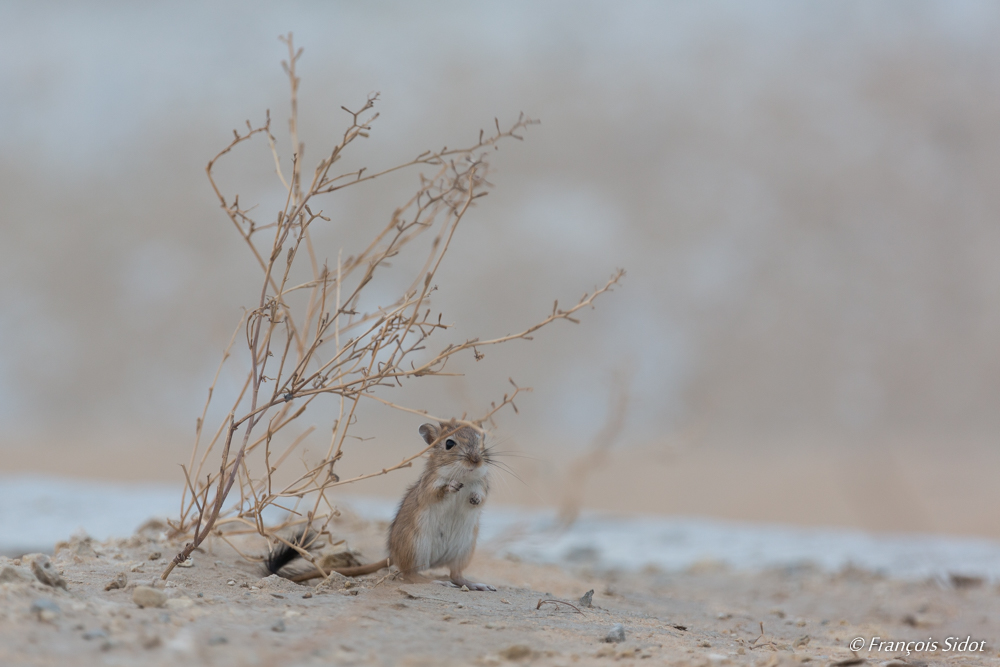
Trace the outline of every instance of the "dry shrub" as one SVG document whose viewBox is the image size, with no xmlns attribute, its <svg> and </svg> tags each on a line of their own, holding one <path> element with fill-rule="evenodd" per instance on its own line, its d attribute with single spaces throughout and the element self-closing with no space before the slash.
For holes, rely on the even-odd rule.
<svg viewBox="0 0 1000 667">
<path fill-rule="evenodd" d="M 351 120 L 341 139 L 304 179 L 298 130 L 296 63 L 302 54 L 287 36 L 289 58 L 283 64 L 291 86 L 290 144 L 296 148 L 290 175 L 283 172 L 268 114 L 265 124 L 234 133 L 234 139 L 208 163 L 207 173 L 221 206 L 262 271 L 259 302 L 247 310 L 222 358 L 200 419 L 191 460 L 184 470 L 187 481 L 179 519 L 171 524 L 175 535 L 191 538 L 163 573 L 165 579 L 176 564 L 183 563 L 210 533 L 225 539 L 234 532 L 257 532 L 272 541 L 285 541 L 280 532 L 295 524 L 315 525 L 321 534 L 337 511 L 325 494 L 334 487 L 407 467 L 430 448 L 424 447 L 393 466 L 344 480 L 334 471 L 363 398 L 438 421 L 447 419 L 391 402 L 384 397 L 390 389 L 419 378 L 444 374 L 447 361 L 460 352 L 480 357 L 479 348 L 530 337 L 533 332 L 557 320 L 577 321 L 574 316 L 619 281 L 624 272 L 618 271 L 606 284 L 564 311 L 555 303 L 550 314 L 522 332 L 485 340 L 476 338 L 428 352 L 433 334 L 450 327 L 428 307 L 436 273 L 452 243 L 456 229 L 474 201 L 486 194 L 487 153 L 536 122 L 522 115 L 508 130 L 481 131 L 477 142 L 468 147 L 427 151 L 397 166 L 371 173 L 366 169 L 336 173 L 334 166 L 356 139 L 367 137 L 378 114 L 372 111 L 379 96 L 374 93 L 356 112 L 344 108 Z M 320 264 L 310 235 L 313 225 L 331 221 L 317 206 L 321 197 L 403 170 L 417 170 L 420 181 L 414 194 L 402 204 L 360 253 L 346 258 L 335 252 L 336 266 Z M 268 142 L 285 195 L 284 207 L 269 224 L 259 224 L 238 200 L 222 192 L 212 171 L 219 160 L 242 144 L 256 138 Z M 315 398 L 329 394 L 340 400 L 326 456 L 290 481 L 276 483 L 275 473 L 313 428 L 309 428 L 275 452 L 276 436 L 305 414 Z M 430 251 L 407 289 L 393 301 L 364 314 L 358 310 L 359 299 L 377 270 L 402 253 L 415 251 L 414 239 L 432 233 Z M 247 346 L 249 369 L 233 406 L 207 443 L 202 443 L 203 428 L 218 377 L 237 340 Z M 464 416 L 456 422 L 478 428 L 509 403 L 522 391 L 511 380 L 514 389 L 477 417 Z M 272 506 L 287 509 L 290 518 L 279 526 L 264 525 L 263 511 Z M 297 284 L 290 279 L 294 265 L 305 254 L 312 278 Z M 226 504 L 235 487 L 239 497 Z M 209 464 L 214 452 L 219 465 Z"/>
</svg>

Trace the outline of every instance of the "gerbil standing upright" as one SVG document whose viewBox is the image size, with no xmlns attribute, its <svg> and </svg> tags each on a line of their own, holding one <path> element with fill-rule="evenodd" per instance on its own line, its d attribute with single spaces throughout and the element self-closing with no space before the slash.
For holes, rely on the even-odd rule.
<svg viewBox="0 0 1000 667">
<path fill-rule="evenodd" d="M 400 569 L 404 578 L 411 581 L 428 581 L 418 573 L 423 570 L 445 566 L 449 567 L 450 583 L 458 587 L 465 586 L 472 590 L 495 591 L 493 586 L 469 581 L 463 575 L 463 571 L 470 561 L 476 546 L 481 511 L 489 491 L 489 454 L 481 434 L 470 427 L 447 422 L 438 424 L 423 424 L 418 430 L 426 442 L 432 446 L 424 471 L 418 481 L 408 489 L 390 526 L 388 544 L 391 563 Z"/>
<path fill-rule="evenodd" d="M 467 586 L 470 590 L 495 591 L 494 586 L 470 581 L 463 576 L 463 571 L 472 558 L 477 540 L 481 510 L 489 491 L 490 455 L 478 430 L 447 421 L 438 425 L 423 424 L 418 431 L 431 448 L 425 468 L 418 481 L 408 489 L 391 524 L 388 539 L 389 558 L 366 565 L 349 567 L 336 567 L 332 570 L 346 576 L 359 576 L 372 573 L 391 564 L 399 568 L 404 579 L 411 581 L 430 581 L 418 573 L 423 570 L 445 566 L 449 568 L 450 580 L 437 583 Z M 284 541 L 264 561 L 269 572 L 276 574 L 285 566 L 298 558 L 299 552 Z M 293 581 L 303 581 L 328 574 L 317 567 L 304 572 L 284 574 Z M 306 526 L 295 539 L 296 544 L 306 544 L 313 533 Z"/>
</svg>

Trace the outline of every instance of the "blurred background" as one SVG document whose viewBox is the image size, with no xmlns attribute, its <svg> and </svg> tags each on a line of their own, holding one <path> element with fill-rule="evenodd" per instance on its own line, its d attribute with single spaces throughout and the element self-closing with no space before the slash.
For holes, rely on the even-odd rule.
<svg viewBox="0 0 1000 667">
<path fill-rule="evenodd" d="M 458 365 L 464 379 L 427 379 L 401 395 L 409 405 L 441 414 L 476 413 L 508 391 L 507 377 L 535 390 L 498 417 L 495 433 L 519 477 L 499 484 L 498 502 L 535 506 L 556 504 L 580 489 L 585 508 L 893 531 L 998 536 L 1000 389 L 1000 6 L 990 2 L 508 3 L 87 3 L 3 2 L 0 14 L 0 473 L 180 485 L 195 426 L 223 348 L 259 288 L 258 270 L 213 196 L 203 168 L 247 119 L 260 124 L 269 108 L 283 159 L 288 160 L 286 50 L 277 37 L 291 31 L 302 48 L 300 110 L 306 165 L 315 164 L 347 127 L 341 105 L 358 109 L 372 90 L 382 93 L 371 138 L 353 145 L 350 165 L 389 166 L 431 148 L 475 143 L 479 129 L 512 124 L 520 111 L 543 121 L 494 155 L 490 179 L 496 188 L 465 219 L 439 278 L 433 306 L 456 324 L 455 339 L 508 334 L 546 316 L 554 298 L 569 304 L 625 267 L 626 280 L 575 325 L 562 323 Z M 349 254 L 416 186 L 415 172 L 322 202 L 332 222 L 317 236 L 321 260 Z M 343 463 L 346 474 L 384 467 L 419 447 L 417 418 L 369 405 L 362 418 Z M 236 152 L 219 168 L 223 185 L 267 220 L 281 193 L 265 143 Z M 576 463 L 614 417 L 622 386 L 628 391 L 624 420 L 599 468 L 584 476 Z M 395 497 L 418 470 L 359 484 L 354 493 Z M 235 367 L 222 373 L 219 396 L 232 396 L 241 378 Z M 316 435 L 303 449 L 325 450 L 328 435 Z"/>
</svg>

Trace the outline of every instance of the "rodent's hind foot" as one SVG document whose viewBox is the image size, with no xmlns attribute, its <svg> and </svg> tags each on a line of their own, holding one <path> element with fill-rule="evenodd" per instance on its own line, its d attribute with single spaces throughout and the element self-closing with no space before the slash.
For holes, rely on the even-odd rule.
<svg viewBox="0 0 1000 667">
<path fill-rule="evenodd" d="M 483 583 L 470 583 L 466 584 L 471 590 L 486 591 L 496 592 L 497 589 L 494 586 Z"/>
<path fill-rule="evenodd" d="M 435 580 L 434 583 L 449 587 L 460 588 L 465 585 L 469 590 L 484 591 L 491 591 L 495 592 L 497 589 L 493 586 L 483 583 L 477 583 L 461 578 L 462 579 L 442 580 Z"/>
</svg>

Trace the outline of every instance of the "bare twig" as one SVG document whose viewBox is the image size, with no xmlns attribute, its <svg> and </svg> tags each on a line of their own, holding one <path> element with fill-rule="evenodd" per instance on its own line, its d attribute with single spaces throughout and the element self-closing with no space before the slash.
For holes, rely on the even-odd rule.
<svg viewBox="0 0 1000 667">
<path fill-rule="evenodd" d="M 262 272 L 255 305 L 247 309 L 236 332 L 242 331 L 247 363 L 241 389 L 209 442 L 202 447 L 202 434 L 222 365 L 216 374 L 196 429 L 195 447 L 188 464 L 179 520 L 172 522 L 175 534 L 191 538 L 162 574 L 163 579 L 211 534 L 223 537 L 222 527 L 256 531 L 274 542 L 286 541 L 278 532 L 293 525 L 327 526 L 337 510 L 326 494 L 331 488 L 407 468 L 430 447 L 421 448 L 392 466 L 342 479 L 335 470 L 358 419 L 358 407 L 364 398 L 428 419 L 448 420 L 385 397 L 393 389 L 424 376 L 445 376 L 448 360 L 466 351 L 479 359 L 482 347 L 531 338 L 534 332 L 560 319 L 578 323 L 578 314 L 621 280 L 622 270 L 570 308 L 561 311 L 556 303 L 549 315 L 518 333 L 443 345 L 436 354 L 425 351 L 451 327 L 428 306 L 435 279 L 463 219 L 476 200 L 487 194 L 488 155 L 509 139 L 522 139 L 524 130 L 537 122 L 522 114 L 507 130 L 483 131 L 470 146 L 426 152 L 393 167 L 335 172 L 335 166 L 358 139 L 367 138 L 377 117 L 378 93 L 371 94 L 356 110 L 347 109 L 347 128 L 310 173 L 303 171 L 304 148 L 299 138 L 297 64 L 302 55 L 290 34 L 282 38 L 289 52 L 283 66 L 289 83 L 291 155 L 283 162 L 268 114 L 258 127 L 248 123 L 207 165 L 206 172 L 217 201 Z M 416 191 L 378 228 L 362 251 L 346 258 L 337 250 L 335 272 L 317 258 L 310 227 L 331 221 L 319 207 L 321 197 L 406 170 L 418 172 Z M 254 207 L 241 205 L 239 196 L 224 193 L 215 174 L 222 160 L 259 135 L 266 139 L 285 200 L 274 218 L 261 224 Z M 323 459 L 308 464 L 304 472 L 279 484 L 275 474 L 316 427 L 290 432 L 318 396 L 336 397 L 328 448 Z M 359 312 L 360 298 L 377 273 L 389 269 L 389 261 L 403 253 L 418 252 L 414 241 L 426 234 L 434 239 L 407 289 L 371 312 Z M 463 415 L 456 423 L 479 429 L 506 405 L 516 411 L 515 397 L 525 390 L 510 381 L 515 389 L 478 416 Z M 289 518 L 278 526 L 266 526 L 261 515 L 269 507 L 285 508 Z M 296 261 L 302 254 L 310 258 L 304 276 Z M 236 333 L 222 356 L 225 364 L 238 337 Z M 210 455 L 219 457 L 217 472 L 211 470 Z M 291 545 L 305 557 L 305 547 Z"/>
<path fill-rule="evenodd" d="M 587 489 L 587 479 L 591 473 L 605 465 L 608 453 L 623 429 L 629 401 L 629 379 L 623 370 L 615 374 L 612 384 L 613 387 L 608 416 L 605 425 L 594 437 L 588 452 L 569 465 L 565 480 L 564 496 L 560 506 L 557 522 L 557 527 L 561 530 L 568 530 L 578 518 Z"/>
<path fill-rule="evenodd" d="M 576 606 L 571 603 L 565 601 L 554 599 L 540 599 L 537 604 L 536 609 L 540 609 L 543 604 L 548 603 L 557 604 L 561 604 L 573 608 L 577 613 L 584 614 L 584 612 Z"/>
</svg>

